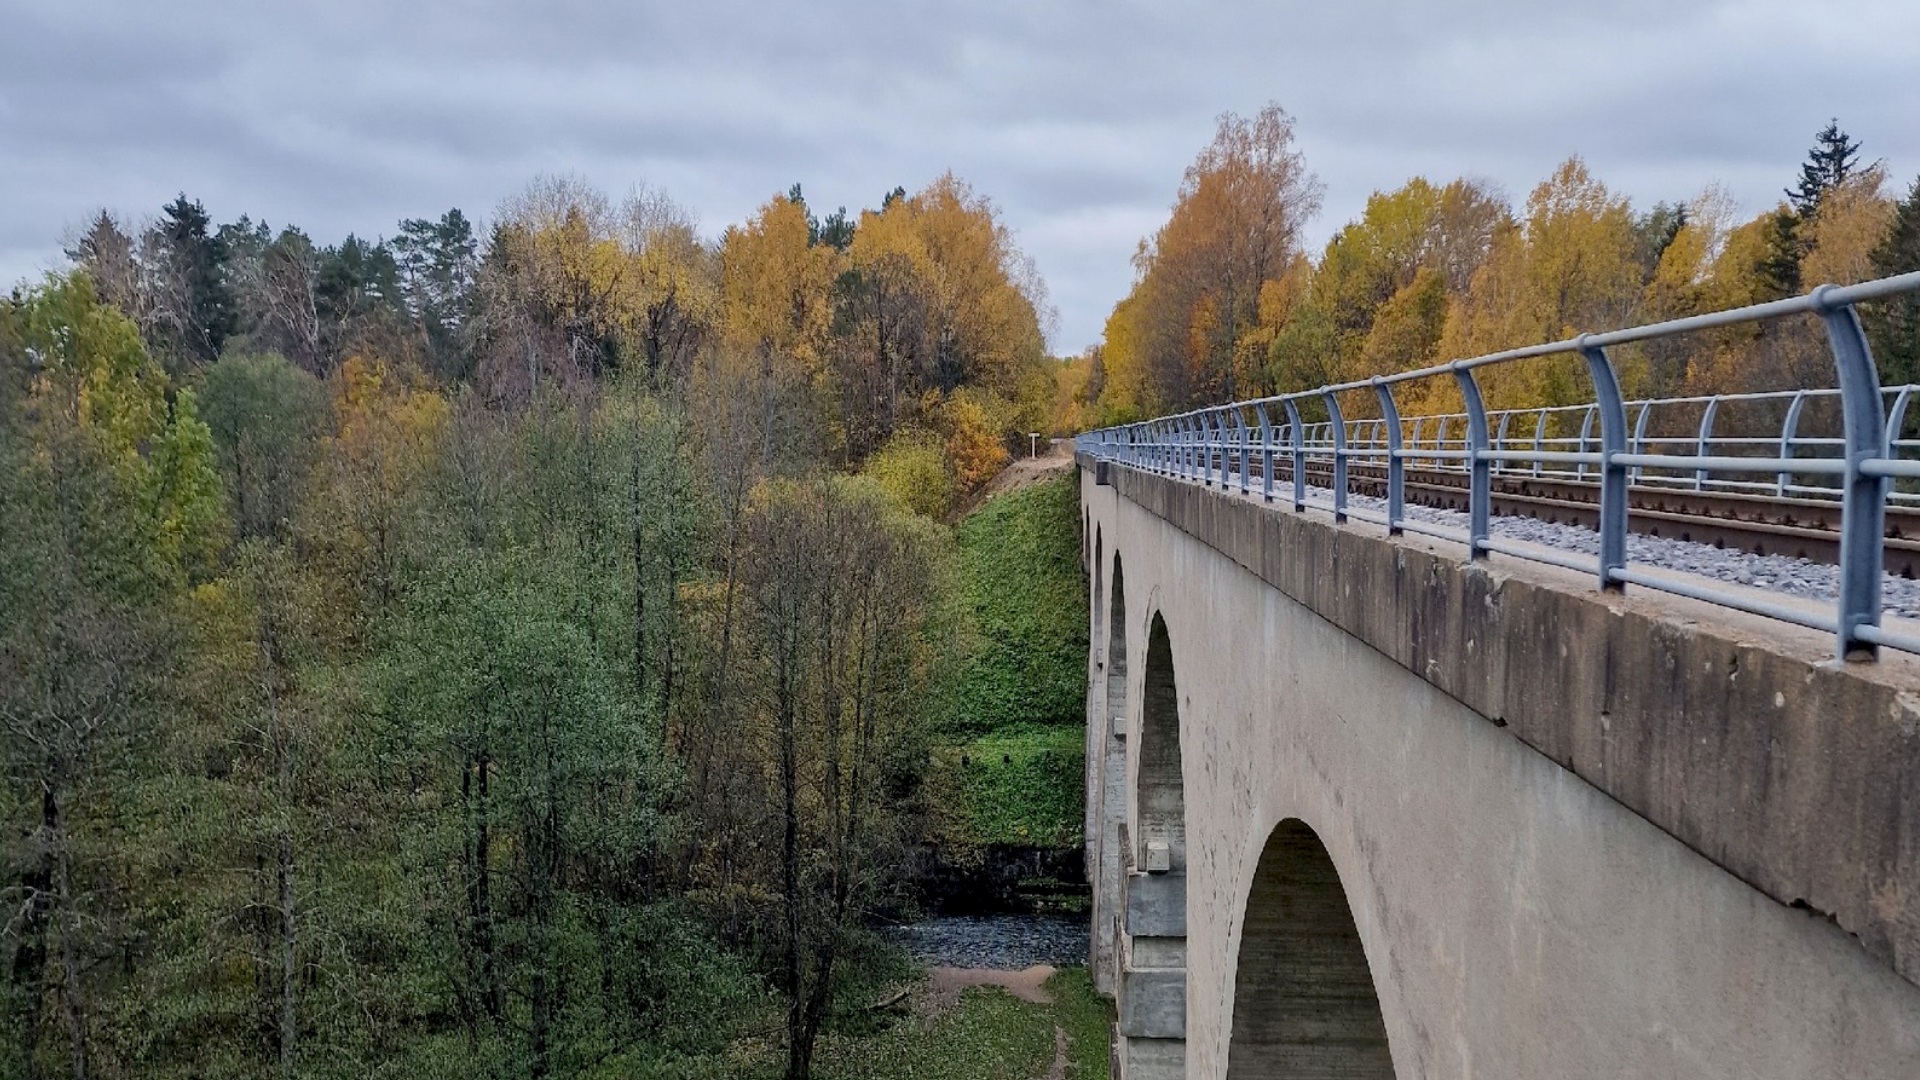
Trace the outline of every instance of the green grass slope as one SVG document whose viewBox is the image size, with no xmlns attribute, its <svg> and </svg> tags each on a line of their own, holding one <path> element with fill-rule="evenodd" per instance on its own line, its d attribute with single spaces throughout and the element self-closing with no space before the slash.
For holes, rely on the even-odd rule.
<svg viewBox="0 0 1920 1080">
<path fill-rule="evenodd" d="M 967 518 L 959 528 L 963 590 L 978 635 L 977 646 L 960 676 L 956 694 L 955 733 L 979 735 L 1032 724 L 1074 726 L 1084 724 L 1088 611 L 1080 559 L 1077 472 L 995 497 Z"/>
</svg>

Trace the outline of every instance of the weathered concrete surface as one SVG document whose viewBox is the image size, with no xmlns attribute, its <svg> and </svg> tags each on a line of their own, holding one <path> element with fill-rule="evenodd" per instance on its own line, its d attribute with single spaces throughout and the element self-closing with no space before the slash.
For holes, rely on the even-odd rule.
<svg viewBox="0 0 1920 1080">
<path fill-rule="evenodd" d="M 1095 563 L 1088 569 L 1098 600 L 1090 606 L 1090 641 L 1104 644 L 1089 651 L 1086 740 L 1087 792 L 1088 881 L 1093 884 L 1089 964 L 1096 990 L 1109 995 L 1116 993 L 1118 974 L 1117 942 L 1119 914 L 1113 907 L 1125 868 L 1122 837 L 1126 812 L 1126 651 L 1123 565 L 1119 560 L 1106 558 L 1102 540 L 1090 526 L 1082 542 Z M 1101 582 L 1118 582 L 1119 588 L 1102 590 Z"/>
<path fill-rule="evenodd" d="M 1130 729 L 1138 729 L 1147 625 L 1165 617 L 1177 686 L 1187 847 L 1185 1074 L 1226 1076 L 1239 945 L 1253 870 L 1276 825 L 1297 818 L 1319 838 L 1345 886 L 1400 1077 L 1920 1077 L 1920 988 L 1908 980 L 1920 966 L 1920 709 L 1910 667 L 1821 665 L 1819 639 L 1728 621 L 1686 621 L 1687 607 L 1595 594 L 1579 576 L 1463 565 L 1455 555 L 1127 469 L 1110 469 L 1105 487 L 1083 471 L 1083 501 L 1108 553 L 1125 558 Z"/>
</svg>

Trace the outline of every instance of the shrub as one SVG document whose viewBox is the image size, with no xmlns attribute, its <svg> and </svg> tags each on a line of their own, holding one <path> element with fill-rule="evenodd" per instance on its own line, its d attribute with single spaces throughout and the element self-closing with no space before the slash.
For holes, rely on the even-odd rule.
<svg viewBox="0 0 1920 1080">
<path fill-rule="evenodd" d="M 890 498 L 918 514 L 939 520 L 951 509 L 956 494 L 953 472 L 941 442 L 933 433 L 920 428 L 905 428 L 898 432 L 878 451 L 869 458 L 863 472 L 878 483 Z"/>
</svg>

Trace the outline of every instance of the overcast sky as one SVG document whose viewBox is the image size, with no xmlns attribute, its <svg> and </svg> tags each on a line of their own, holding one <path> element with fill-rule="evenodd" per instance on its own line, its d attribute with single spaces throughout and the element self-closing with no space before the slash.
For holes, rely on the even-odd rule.
<svg viewBox="0 0 1920 1080">
<path fill-rule="evenodd" d="M 1559 160 L 1579 152 L 1601 179 L 1641 204 L 1688 197 L 1717 179 L 1752 213 L 1775 201 L 1829 115 L 1888 164 L 1901 191 L 1920 170 L 1920 3 L 1915 0 L 1584 0 L 1368 0 L 1220 4 L 971 0 L 953 3 L 463 3 L 381 0 L 228 4 L 191 0 L 0 0 L 0 283 L 61 265 L 61 239 L 99 207 L 141 217 L 184 190 L 221 222 L 242 215 L 301 226 L 318 240 L 392 233 L 396 220 L 459 207 L 481 218 L 538 172 L 574 172 L 617 196 L 638 182 L 661 187 L 694 211 L 712 236 L 797 180 L 817 210 L 874 205 L 895 184 L 915 189 L 950 168 L 994 200 L 1047 281 L 1059 316 L 1052 346 L 1069 353 L 1096 341 L 1108 309 L 1129 287 L 1134 246 L 1164 220 L 1182 173 L 1224 110 L 1249 114 L 1276 100 L 1297 118 L 1300 146 L 1328 192 L 1310 236 L 1316 246 L 1361 209 L 1368 194 L 1414 176 L 1487 178 L 1518 202 Z"/>
</svg>

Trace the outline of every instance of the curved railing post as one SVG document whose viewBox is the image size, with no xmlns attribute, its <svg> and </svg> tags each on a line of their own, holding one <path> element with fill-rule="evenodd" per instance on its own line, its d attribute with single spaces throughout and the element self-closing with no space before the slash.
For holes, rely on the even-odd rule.
<svg viewBox="0 0 1920 1080">
<path fill-rule="evenodd" d="M 1500 413 L 1500 419 L 1492 445 L 1493 449 L 1504 451 L 1507 447 L 1507 439 L 1510 422 L 1513 414 L 1511 409 Z M 1507 470 L 1503 461 L 1491 462 L 1491 470 L 1496 472 L 1505 473 Z"/>
<path fill-rule="evenodd" d="M 1242 407 L 1234 406 L 1231 413 L 1239 438 L 1239 487 L 1242 495 L 1248 494 L 1250 486 L 1250 427 L 1245 421 Z"/>
<path fill-rule="evenodd" d="M 1237 441 L 1237 434 L 1239 427 L 1236 410 L 1228 407 L 1215 412 L 1216 428 L 1220 446 L 1220 485 L 1223 491 L 1228 489 L 1232 478 L 1233 454 Z"/>
<path fill-rule="evenodd" d="M 1387 445 L 1387 516 L 1390 535 L 1400 535 L 1403 531 L 1401 523 L 1404 509 L 1404 462 L 1402 458 L 1402 430 L 1400 417 L 1389 384 L 1376 376 L 1372 381 L 1382 411 L 1382 423 Z"/>
<path fill-rule="evenodd" d="M 1227 489 L 1230 477 L 1231 457 L 1231 438 L 1228 431 L 1229 411 L 1224 408 L 1212 411 L 1214 439 L 1218 451 L 1219 475 L 1219 484 L 1223 491 Z"/>
<path fill-rule="evenodd" d="M 1542 459 L 1538 456 L 1545 451 L 1545 438 L 1549 413 L 1546 408 L 1542 408 L 1537 416 L 1533 440 L 1533 451 L 1536 456 L 1533 465 L 1533 474 L 1537 479 L 1542 473 Z"/>
<path fill-rule="evenodd" d="M 1211 411 L 1196 413 L 1195 420 L 1197 435 L 1197 449 L 1199 453 L 1200 477 L 1207 486 L 1211 486 L 1213 481 L 1213 471 L 1214 451 L 1218 440 Z"/>
<path fill-rule="evenodd" d="M 1304 436 L 1297 406 L 1292 397 L 1283 401 L 1289 419 L 1293 496 L 1293 505 L 1296 512 L 1305 511 L 1305 464 L 1306 456 Z"/>
<path fill-rule="evenodd" d="M 1843 476 L 1837 651 L 1842 660 L 1873 659 L 1878 646 L 1857 636 L 1861 627 L 1878 628 L 1881 615 L 1886 478 L 1864 474 L 1861 464 L 1884 453 L 1886 430 L 1877 373 L 1857 314 L 1851 305 L 1829 306 L 1824 299 L 1834 286 L 1824 285 L 1813 291 L 1814 306 L 1825 324 L 1836 366 L 1842 402 L 1846 470 Z"/>
<path fill-rule="evenodd" d="M 1627 423 L 1624 403 L 1613 367 L 1603 348 L 1585 345 L 1586 336 L 1582 335 L 1577 346 L 1586 362 L 1596 395 L 1595 407 L 1601 422 L 1600 506 L 1598 571 L 1601 589 L 1609 591 L 1622 591 L 1625 584 L 1614 575 L 1625 568 L 1628 507 L 1628 476 L 1625 466 L 1615 459 L 1626 451 Z M 1583 429 L 1583 450 L 1587 438 Z"/>
<path fill-rule="evenodd" d="M 1890 459 L 1896 459 L 1901 430 L 1913 387 L 1912 385 L 1903 385 L 1898 391 L 1888 415 L 1884 456 Z"/>
<path fill-rule="evenodd" d="M 1271 502 L 1273 497 L 1273 480 L 1274 464 L 1272 424 L 1266 403 L 1256 404 L 1256 412 L 1259 422 L 1262 457 L 1263 477 L 1262 493 L 1264 501 Z"/>
<path fill-rule="evenodd" d="M 1634 427 L 1630 448 L 1632 454 L 1638 455 L 1645 453 L 1645 438 L 1652 401 L 1641 402 Z M 1631 469 L 1629 482 L 1634 485 L 1641 481 L 1643 474 L 1642 468 L 1636 465 Z"/>
<path fill-rule="evenodd" d="M 1335 393 L 1328 391 L 1321 394 L 1329 414 L 1329 433 L 1333 455 L 1332 470 L 1333 512 L 1336 523 L 1344 523 L 1347 519 L 1347 434 L 1344 420 Z"/>
<path fill-rule="evenodd" d="M 1490 534 L 1491 498 L 1491 463 L 1482 456 L 1489 450 L 1489 434 L 1486 411 L 1472 369 L 1457 362 L 1451 366 L 1460 389 L 1467 413 L 1468 445 L 1466 462 L 1469 472 L 1469 560 L 1480 560 L 1486 557 L 1485 544 Z"/>
<path fill-rule="evenodd" d="M 1797 425 L 1803 409 L 1805 398 L 1805 391 L 1796 392 L 1792 399 L 1782 426 L 1778 456 L 1784 460 L 1790 460 L 1793 456 L 1793 445 L 1797 432 Z M 1782 470 L 1777 474 L 1775 496 L 1783 498 L 1791 481 L 1791 470 Z"/>
<path fill-rule="evenodd" d="M 1443 452 L 1447 451 L 1446 436 L 1450 417 L 1442 416 L 1437 419 L 1435 435 L 1434 450 Z M 1446 458 L 1437 457 L 1431 460 L 1431 467 L 1440 471 L 1445 471 L 1451 468 Z"/>
<path fill-rule="evenodd" d="M 1227 463 L 1225 421 L 1223 410 L 1209 410 L 1201 415 L 1203 428 L 1207 433 L 1207 445 L 1206 458 L 1207 470 L 1206 479 L 1209 486 L 1214 482 L 1216 460 L 1218 464 L 1217 471 L 1220 487 L 1225 490 L 1227 477 Z"/>
<path fill-rule="evenodd" d="M 1213 485 L 1213 450 L 1219 447 L 1219 424 L 1211 408 L 1194 417 L 1194 423 L 1200 424 L 1200 477 L 1211 489 Z"/>
<path fill-rule="evenodd" d="M 1579 440 L 1579 453 L 1584 456 L 1590 452 L 1591 430 L 1598 406 L 1590 405 L 1584 412 Z M 1587 464 L 1583 459 L 1577 464 L 1576 479 L 1583 481 Z"/>
<path fill-rule="evenodd" d="M 1213 471 L 1214 449 L 1218 440 L 1215 426 L 1212 422 L 1212 410 L 1197 412 L 1194 418 L 1198 433 L 1197 445 L 1199 453 L 1200 472 L 1199 477 L 1205 486 L 1213 486 Z"/>
<path fill-rule="evenodd" d="M 1695 456 L 1700 457 L 1707 457 L 1712 443 L 1712 430 L 1720 398 L 1716 396 L 1709 398 L 1704 408 L 1695 446 Z M 1709 469 L 1701 468 L 1696 471 L 1693 487 L 1696 491 L 1703 490 L 1708 480 Z"/>
</svg>

